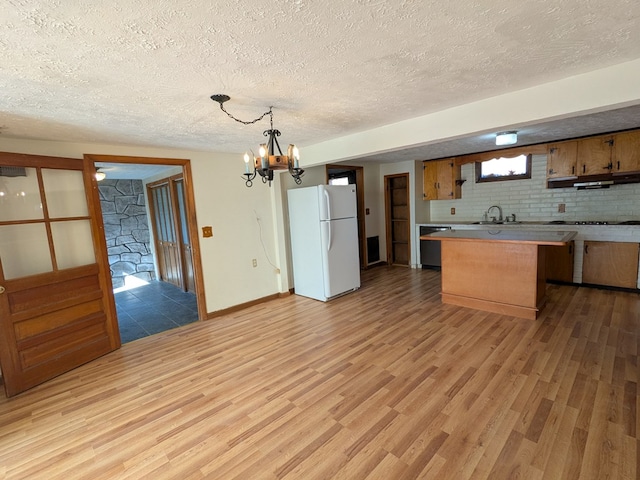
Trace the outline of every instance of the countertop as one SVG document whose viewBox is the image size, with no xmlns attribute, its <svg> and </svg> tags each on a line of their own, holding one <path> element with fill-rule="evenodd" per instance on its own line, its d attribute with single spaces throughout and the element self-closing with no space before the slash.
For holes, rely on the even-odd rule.
<svg viewBox="0 0 640 480">
<path fill-rule="evenodd" d="M 575 238 L 578 232 L 574 231 L 540 230 L 531 230 L 523 228 L 519 229 L 500 229 L 501 225 L 496 225 L 494 228 L 478 230 L 450 230 L 437 232 L 426 235 L 420 236 L 420 240 L 429 240 L 444 241 L 451 240 L 474 241 L 507 242 L 505 243 L 522 243 L 542 245 L 563 245 Z"/>
</svg>

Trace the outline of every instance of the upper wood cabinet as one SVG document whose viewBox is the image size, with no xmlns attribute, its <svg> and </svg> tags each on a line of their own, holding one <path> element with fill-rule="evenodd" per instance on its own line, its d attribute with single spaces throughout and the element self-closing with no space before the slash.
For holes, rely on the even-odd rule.
<svg viewBox="0 0 640 480">
<path fill-rule="evenodd" d="M 640 130 L 596 136 L 575 140 L 551 143 L 547 147 L 547 179 L 553 179 L 577 176 L 640 172 Z"/>
<path fill-rule="evenodd" d="M 640 171 L 640 130 L 636 130 L 613 135 L 612 168 L 612 172 L 631 172 Z"/>
<path fill-rule="evenodd" d="M 592 175 L 606 173 L 621 173 L 634 172 L 640 170 L 640 130 L 593 137 L 578 140 L 578 175 Z"/>
<path fill-rule="evenodd" d="M 594 175 L 611 173 L 612 169 L 612 162 L 611 157 L 614 140 L 612 135 L 591 137 L 578 140 L 577 157 L 578 175 Z"/>
<path fill-rule="evenodd" d="M 547 178 L 558 178 L 576 176 L 577 147 L 578 141 L 567 141 L 565 142 L 558 142 L 549 144 L 547 152 Z"/>
<path fill-rule="evenodd" d="M 460 183 L 461 169 L 460 165 L 455 165 L 455 158 L 433 161 L 423 161 L 423 200 L 448 200 L 461 198 L 461 187 Z"/>
</svg>

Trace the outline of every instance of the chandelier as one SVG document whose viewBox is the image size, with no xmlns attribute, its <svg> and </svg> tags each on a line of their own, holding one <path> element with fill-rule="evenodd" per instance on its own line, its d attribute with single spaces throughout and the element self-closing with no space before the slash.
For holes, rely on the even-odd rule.
<svg viewBox="0 0 640 480">
<path fill-rule="evenodd" d="M 288 169 L 296 184 L 301 185 L 304 170 L 299 167 L 299 153 L 298 149 L 294 144 L 290 144 L 287 150 L 287 154 L 283 156 L 277 137 L 281 136 L 281 132 L 273 127 L 273 117 L 272 106 L 264 113 L 259 117 L 250 121 L 244 121 L 237 118 L 225 110 L 224 103 L 230 99 L 229 95 L 221 94 L 211 95 L 211 99 L 219 103 L 221 110 L 229 117 L 237 122 L 247 125 L 256 123 L 262 120 L 265 116 L 269 115 L 270 119 L 270 129 L 264 131 L 263 134 L 267 138 L 266 143 L 260 144 L 257 157 L 251 150 L 251 156 L 247 151 L 244 155 L 245 171 L 243 174 L 243 178 L 247 187 L 251 187 L 256 176 L 260 175 L 263 183 L 268 183 L 269 187 L 274 177 L 274 171 Z M 253 157 L 253 171 L 251 171 L 250 162 Z"/>
</svg>

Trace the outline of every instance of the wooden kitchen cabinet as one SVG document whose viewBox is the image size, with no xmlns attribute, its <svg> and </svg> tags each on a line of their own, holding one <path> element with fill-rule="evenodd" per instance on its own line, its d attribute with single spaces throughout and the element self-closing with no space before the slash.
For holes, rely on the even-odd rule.
<svg viewBox="0 0 640 480">
<path fill-rule="evenodd" d="M 573 282 L 574 258 L 575 241 L 571 241 L 567 245 L 561 246 L 545 246 L 546 250 L 545 255 L 546 259 L 545 264 L 547 281 L 553 281 L 571 283 Z"/>
<path fill-rule="evenodd" d="M 612 152 L 612 146 L 614 141 L 612 135 L 606 135 L 602 136 L 598 136 L 581 139 L 577 141 L 577 175 L 595 175 L 611 173 L 612 167 L 612 162 L 611 158 Z"/>
<path fill-rule="evenodd" d="M 629 288 L 637 288 L 639 252 L 640 244 L 627 242 L 584 241 L 584 247 L 582 277 L 582 283 L 611 286 Z"/>
<path fill-rule="evenodd" d="M 461 169 L 460 165 L 455 165 L 455 158 L 433 161 L 423 161 L 423 200 L 448 200 L 461 198 L 461 187 L 460 183 Z"/>
<path fill-rule="evenodd" d="M 549 143 L 547 153 L 547 178 L 559 178 L 576 176 L 577 149 L 578 145 L 578 141 L 568 141 L 564 142 Z"/>
<path fill-rule="evenodd" d="M 626 132 L 613 135 L 612 166 L 613 173 L 634 172 L 640 171 L 640 130 Z"/>
<path fill-rule="evenodd" d="M 578 175 L 594 175 L 606 173 L 624 173 L 640 171 L 640 129 L 616 134 L 592 137 L 578 140 L 577 161 Z"/>
</svg>

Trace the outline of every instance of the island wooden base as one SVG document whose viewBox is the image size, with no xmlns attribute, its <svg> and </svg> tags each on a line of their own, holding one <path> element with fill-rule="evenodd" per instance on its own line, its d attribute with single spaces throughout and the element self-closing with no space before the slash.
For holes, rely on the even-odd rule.
<svg viewBox="0 0 640 480">
<path fill-rule="evenodd" d="M 448 239 L 442 242 L 442 302 L 446 303 L 530 319 L 536 319 L 540 310 L 543 306 L 546 286 L 544 248 L 535 244 L 460 240 Z"/>
</svg>

